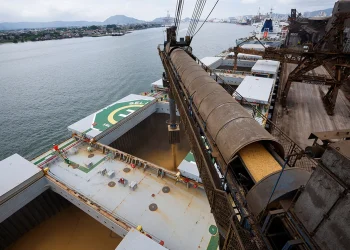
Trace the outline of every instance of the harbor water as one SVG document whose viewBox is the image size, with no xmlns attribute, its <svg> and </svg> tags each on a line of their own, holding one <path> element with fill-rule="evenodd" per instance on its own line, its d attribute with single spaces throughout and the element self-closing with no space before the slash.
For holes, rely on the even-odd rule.
<svg viewBox="0 0 350 250">
<path fill-rule="evenodd" d="M 150 90 L 150 83 L 160 79 L 163 71 L 156 47 L 164 41 L 164 28 L 155 28 L 135 32 L 119 37 L 91 37 L 39 42 L 30 42 L 15 44 L 6 44 L 0 45 L 0 101 L 1 105 L 0 114 L 0 161 L 16 152 L 29 160 L 52 147 L 53 144 L 61 141 L 69 136 L 67 126 L 125 96 L 131 93 L 138 93 Z M 237 38 L 247 36 L 253 27 L 224 23 L 206 23 L 194 38 L 192 44 L 194 54 L 199 58 L 216 55 L 234 44 Z M 180 24 L 180 37 L 186 34 L 188 24 Z"/>
<path fill-rule="evenodd" d="M 116 101 L 129 94 L 150 91 L 150 84 L 161 78 L 163 70 L 156 48 L 158 44 L 163 43 L 165 35 L 163 27 L 132 32 L 120 37 L 79 38 L 63 40 L 0 45 L 0 127 L 0 161 L 16 152 L 29 160 L 52 147 L 52 145 L 69 137 L 67 126 Z M 39 250 L 43 249 L 115 249 L 121 239 L 82 211 L 72 205 L 67 209 L 44 222 L 26 234 L 8 249 L 14 250 L 21 249 Z M 252 27 L 221 23 L 207 23 L 195 37 L 192 44 L 194 54 L 199 58 L 213 56 L 234 45 L 237 38 L 247 36 Z M 167 143 L 167 132 L 165 128 L 162 136 L 166 143 L 158 143 L 157 138 L 149 141 L 158 147 L 161 154 L 139 147 L 135 153 L 159 165 L 171 166 L 171 160 L 167 155 L 171 150 Z M 188 144 L 178 147 L 178 155 L 182 158 L 189 152 Z M 186 34 L 188 24 L 181 24 L 180 37 Z M 177 159 L 178 164 L 183 159 Z"/>
</svg>

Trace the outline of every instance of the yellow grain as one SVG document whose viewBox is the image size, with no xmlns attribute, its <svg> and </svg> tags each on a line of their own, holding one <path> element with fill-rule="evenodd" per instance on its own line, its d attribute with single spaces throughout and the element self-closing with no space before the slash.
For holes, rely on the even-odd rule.
<svg viewBox="0 0 350 250">
<path fill-rule="evenodd" d="M 259 181 L 268 175 L 281 169 L 281 167 L 277 161 L 273 157 L 258 141 L 245 147 L 239 151 L 239 154 L 244 163 L 247 170 L 249 172 L 255 183 Z"/>
</svg>

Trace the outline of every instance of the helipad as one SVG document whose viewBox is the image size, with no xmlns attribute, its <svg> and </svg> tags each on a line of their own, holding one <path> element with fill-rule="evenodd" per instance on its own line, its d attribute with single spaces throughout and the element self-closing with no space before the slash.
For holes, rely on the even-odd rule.
<svg viewBox="0 0 350 250">
<path fill-rule="evenodd" d="M 68 125 L 68 130 L 81 135 L 82 134 L 89 138 L 94 138 L 97 136 L 113 127 L 113 126 L 127 117 L 133 114 L 141 109 L 144 109 L 155 102 L 155 98 L 146 96 L 131 94 L 104 108 L 69 126 Z"/>
</svg>

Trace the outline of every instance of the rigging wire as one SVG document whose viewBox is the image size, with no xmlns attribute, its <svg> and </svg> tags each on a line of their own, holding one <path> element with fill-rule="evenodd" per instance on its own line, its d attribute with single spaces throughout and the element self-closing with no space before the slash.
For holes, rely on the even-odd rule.
<svg viewBox="0 0 350 250">
<path fill-rule="evenodd" d="M 203 10 L 206 3 L 206 0 L 202 0 L 201 4 L 200 9 L 197 15 L 193 29 L 191 33 L 191 37 L 193 35 L 194 31 L 195 31 L 197 26 Z"/>
<path fill-rule="evenodd" d="M 197 0 L 195 8 L 193 12 L 193 13 L 190 25 L 188 31 L 186 35 L 188 36 L 192 36 L 197 26 L 199 19 L 201 15 L 206 2 L 206 0 Z"/>
<path fill-rule="evenodd" d="M 176 25 L 177 19 L 177 12 L 178 8 L 179 0 L 177 0 L 177 2 L 175 12 L 174 24 Z"/>
<path fill-rule="evenodd" d="M 198 30 L 196 31 L 192 37 L 192 38 L 196 35 L 206 22 L 209 17 L 214 9 L 215 9 L 216 6 L 219 1 L 220 0 L 217 0 L 215 4 L 205 20 L 204 21 Z"/>
<path fill-rule="evenodd" d="M 198 2 L 197 10 L 196 8 L 194 11 L 194 15 L 192 24 L 189 31 L 189 35 L 190 37 L 192 33 L 197 19 L 198 13 L 199 13 L 202 2 L 202 0 L 197 0 Z"/>
<path fill-rule="evenodd" d="M 176 32 L 176 36 L 177 36 L 180 29 L 179 29 L 180 27 L 182 14 L 184 2 L 184 0 L 180 0 L 181 4 L 181 8 L 180 9 L 178 23 Z"/>
<path fill-rule="evenodd" d="M 201 0 L 197 0 L 196 3 L 195 8 L 194 6 L 194 11 L 193 11 L 189 26 L 187 31 L 186 36 L 189 36 L 190 32 L 191 31 L 194 20 L 195 12 L 196 14 L 199 5 L 199 1 Z"/>
<path fill-rule="evenodd" d="M 174 25 L 176 26 L 178 18 L 178 12 L 179 0 L 177 0 L 177 3 L 175 11 L 175 16 Z"/>
<path fill-rule="evenodd" d="M 197 4 L 197 8 L 194 9 L 193 14 L 192 23 L 188 33 L 189 37 L 193 33 L 195 25 L 196 24 L 198 15 L 201 15 L 198 13 L 200 13 L 202 8 L 203 0 L 197 0 L 198 6 Z"/>
</svg>

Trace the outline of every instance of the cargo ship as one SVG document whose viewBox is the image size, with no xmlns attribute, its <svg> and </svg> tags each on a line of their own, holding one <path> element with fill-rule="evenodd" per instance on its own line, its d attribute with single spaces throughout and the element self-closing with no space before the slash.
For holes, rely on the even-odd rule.
<svg viewBox="0 0 350 250">
<path fill-rule="evenodd" d="M 68 126 L 70 138 L 52 146 L 48 151 L 29 161 L 16 154 L 1 161 L 0 192 L 0 247 L 6 248 L 23 234 L 60 210 L 68 201 L 124 239 L 114 248 L 118 250 L 133 249 L 272 249 L 347 249 L 349 236 L 348 224 L 349 187 L 350 141 L 349 130 L 311 133 L 312 145 L 303 149 L 290 138 L 269 119 L 279 81 L 279 62 L 244 54 L 239 55 L 235 65 L 230 52 L 200 60 L 193 55 L 187 40 L 176 41 L 176 27 L 169 27 L 167 31 L 167 42 L 157 47 L 165 71 L 161 80 L 152 84 L 154 90 L 137 95 L 131 94 Z"/>
<path fill-rule="evenodd" d="M 4 237 L 14 240 L 35 225 L 26 217 L 26 213 L 34 213 L 33 207 L 37 207 L 45 196 L 62 204 L 62 197 L 72 203 L 123 239 L 117 249 L 125 249 L 135 241 L 144 242 L 146 249 L 218 249 L 218 229 L 210 209 L 199 172 L 177 111 L 177 123 L 179 127 L 179 143 L 171 144 L 168 139 L 168 129 L 170 109 L 169 100 L 169 88 L 164 85 L 164 77 L 151 84 L 151 91 L 138 94 L 131 94 L 67 127 L 72 137 L 54 146 L 50 150 L 29 161 L 16 154 L 9 157 L 0 162 L 0 168 L 5 174 L 1 176 L 1 182 L 7 181 L 1 196 L 1 224 L 15 227 L 14 217 L 21 217 L 22 222 L 32 226 L 14 232 L 2 233 Z M 228 53 L 220 56 L 202 58 L 202 63 L 235 88 L 242 88 L 242 94 L 249 103 L 241 103 L 252 116 L 251 104 L 261 109 L 267 117 L 277 79 L 279 64 L 275 65 L 272 72 L 265 69 L 272 61 L 262 60 L 259 56 L 240 54 L 238 61 L 239 70 L 233 72 L 233 63 L 232 54 Z M 256 84 L 258 80 L 263 84 L 266 95 L 260 99 L 250 90 L 252 82 Z M 254 117 L 263 127 L 265 119 L 254 113 Z M 10 245 L 13 241 L 4 241 L 3 246 Z M 241 96 L 232 96 L 239 102 Z M 37 221 L 45 220 L 38 215 Z"/>
<path fill-rule="evenodd" d="M 272 9 L 270 15 L 264 19 L 260 22 L 253 23 L 252 26 L 254 26 L 254 30 L 248 37 L 240 38 L 236 40 L 236 45 L 238 46 L 246 44 L 259 44 L 261 43 L 267 46 L 279 48 L 284 42 L 287 36 L 288 32 L 288 28 L 289 24 L 276 19 L 273 16 Z"/>
<path fill-rule="evenodd" d="M 217 229 L 201 183 L 194 159 L 191 155 L 186 138 L 181 134 L 181 143 L 177 144 L 176 155 L 172 155 L 171 147 L 168 142 L 166 121 L 169 115 L 169 107 L 165 92 L 158 91 L 139 95 L 131 94 L 69 126 L 68 130 L 72 133 L 72 137 L 52 147 L 52 149 L 29 161 L 16 154 L 5 159 L 0 162 L 2 188 L 1 189 L 1 224 L 16 227 L 13 217 L 20 215 L 23 223 L 35 226 L 25 214 L 34 212 L 33 205 L 39 206 L 40 197 L 46 197 L 48 191 L 58 194 L 78 207 L 115 233 L 124 238 L 118 249 L 131 249 L 126 246 L 137 239 L 150 249 L 193 249 L 197 248 L 208 249 L 217 249 Z M 10 240 L 24 232 L 21 228 L 16 232 L 0 232 L 1 236 Z"/>
</svg>

